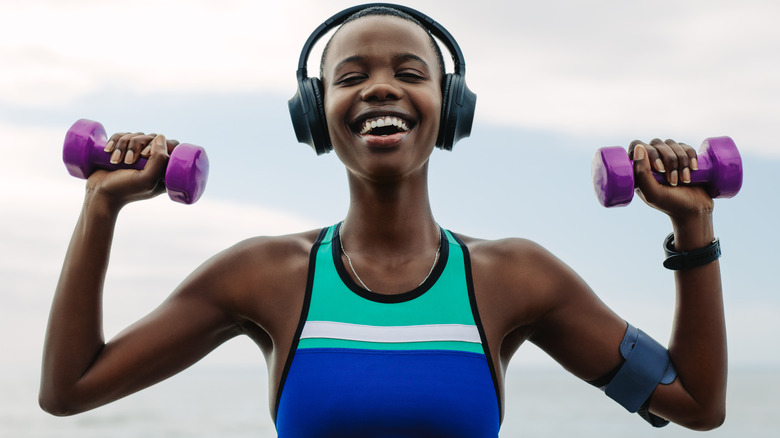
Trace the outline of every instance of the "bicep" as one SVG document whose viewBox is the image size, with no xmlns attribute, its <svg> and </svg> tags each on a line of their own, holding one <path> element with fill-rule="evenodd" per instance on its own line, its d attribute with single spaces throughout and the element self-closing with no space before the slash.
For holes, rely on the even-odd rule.
<svg viewBox="0 0 780 438">
<path fill-rule="evenodd" d="M 175 374 L 199 360 L 222 343 L 240 333 L 240 328 L 234 321 L 224 299 L 220 298 L 220 283 L 216 278 L 212 267 L 204 266 L 194 273 L 157 308 L 107 342 L 78 384 L 77 395 L 82 400 L 83 410 L 91 409 L 118 399 L 149 386 Z"/>
<path fill-rule="evenodd" d="M 621 363 L 619 345 L 626 331 L 626 322 L 602 302 L 581 277 L 561 261 L 545 251 L 539 249 L 535 259 L 537 265 L 534 269 L 537 273 L 531 281 L 543 306 L 538 318 L 533 324 L 529 340 L 546 352 L 566 369 L 584 380 L 593 380 L 603 376 Z"/>
<path fill-rule="evenodd" d="M 586 381 L 607 378 L 606 384 L 616 371 L 622 369 L 625 360 L 620 351 L 620 345 L 627 333 L 627 323 L 604 304 L 579 276 L 561 262 L 550 256 L 545 256 L 543 266 L 537 267 L 539 278 L 548 278 L 540 286 L 547 301 L 546 310 L 535 323 L 529 339 L 545 351 L 571 373 Z M 669 383 L 656 383 L 651 391 L 649 408 L 654 414 L 679 422 L 684 412 L 695 412 L 695 403 L 678 378 Z M 669 363 L 658 359 L 659 370 L 665 369 Z M 663 346 L 659 344 L 657 353 L 668 357 Z"/>
</svg>

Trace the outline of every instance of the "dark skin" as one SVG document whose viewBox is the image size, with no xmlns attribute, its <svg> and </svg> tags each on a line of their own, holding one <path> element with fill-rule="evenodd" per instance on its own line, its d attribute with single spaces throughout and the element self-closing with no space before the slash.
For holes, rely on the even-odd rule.
<svg viewBox="0 0 780 438">
<path fill-rule="evenodd" d="M 88 179 L 84 205 L 66 257 L 53 302 L 44 351 L 40 399 L 41 407 L 55 415 L 70 415 L 103 405 L 153 384 L 183 370 L 232 337 L 244 334 L 252 338 L 264 352 L 269 372 L 269 398 L 272 410 L 282 369 L 297 326 L 305 290 L 309 253 L 319 230 L 286 236 L 251 238 L 214 256 L 190 275 L 157 309 L 106 343 L 102 335 L 101 300 L 115 223 L 120 210 L 128 203 L 158 195 L 165 189 L 159 184 L 170 151 L 176 144 L 159 135 L 115 134 L 108 150 L 120 160 L 150 157 L 144 171 L 98 171 Z M 428 164 L 438 130 L 441 104 L 440 79 L 436 57 L 422 28 L 396 17 L 369 16 L 350 22 L 334 35 L 323 69 L 326 114 L 334 150 L 345 165 L 352 199 L 343 227 L 343 244 L 363 282 L 376 293 L 398 294 L 415 288 L 429 271 L 438 239 L 438 229 L 432 214 L 427 190 Z M 533 342 L 578 377 L 587 380 L 599 378 L 621 362 L 617 347 L 625 332 L 625 322 L 598 299 L 580 277 L 545 249 L 525 239 L 485 240 L 462 236 L 471 253 L 475 294 L 501 388 L 506 367 L 516 350 L 526 341 Z M 725 415 L 726 339 L 718 261 L 676 273 L 677 304 L 669 351 L 679 377 L 670 385 L 659 385 L 651 396 L 650 411 L 689 428 L 710 429 L 721 425 Z M 701 188 L 686 186 L 695 163 L 695 151 L 688 145 L 655 139 L 647 144 L 636 140 L 631 145 L 639 194 L 648 204 L 670 216 L 678 251 L 700 248 L 713 241 L 712 201 Z M 358 134 L 357 125 L 382 115 L 403 118 L 410 130 L 385 137 Z M 672 186 L 658 185 L 649 170 L 662 166 Z"/>
</svg>

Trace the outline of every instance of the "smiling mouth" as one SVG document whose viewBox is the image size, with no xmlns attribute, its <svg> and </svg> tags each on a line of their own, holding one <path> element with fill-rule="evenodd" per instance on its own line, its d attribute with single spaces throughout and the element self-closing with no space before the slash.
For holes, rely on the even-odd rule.
<svg viewBox="0 0 780 438">
<path fill-rule="evenodd" d="M 358 135 L 363 136 L 369 135 L 376 136 L 387 136 L 399 133 L 408 132 L 410 129 L 409 123 L 401 118 L 394 116 L 381 116 L 367 119 L 357 125 L 355 130 Z"/>
</svg>

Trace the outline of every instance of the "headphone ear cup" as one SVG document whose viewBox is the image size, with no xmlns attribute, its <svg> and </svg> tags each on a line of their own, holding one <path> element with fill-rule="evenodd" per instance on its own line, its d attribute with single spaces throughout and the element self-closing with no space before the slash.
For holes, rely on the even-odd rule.
<svg viewBox="0 0 780 438">
<path fill-rule="evenodd" d="M 314 143 L 314 147 L 318 155 L 321 155 L 329 152 L 333 149 L 330 139 L 324 107 L 324 95 L 322 82 L 317 78 L 309 78 L 309 82 L 311 87 L 312 98 L 314 103 L 315 112 L 313 117 L 310 122 L 312 129 Z"/>
<path fill-rule="evenodd" d="M 322 96 L 322 84 L 318 78 L 306 78 L 299 81 L 298 92 L 287 102 L 296 137 L 299 142 L 308 144 L 320 155 L 329 152 L 332 148 L 329 137 Z"/>
<path fill-rule="evenodd" d="M 476 96 L 466 85 L 463 76 L 456 74 L 446 74 L 442 83 L 442 110 L 439 134 L 435 145 L 446 150 L 452 150 L 453 145 L 461 139 L 469 136 L 472 127 L 476 103 Z"/>
<path fill-rule="evenodd" d="M 440 119 L 440 127 L 435 146 L 447 150 L 452 150 L 452 142 L 447 142 L 449 127 L 451 123 L 450 116 L 450 91 L 452 76 L 452 74 L 445 74 L 442 80 L 442 107 Z"/>
</svg>

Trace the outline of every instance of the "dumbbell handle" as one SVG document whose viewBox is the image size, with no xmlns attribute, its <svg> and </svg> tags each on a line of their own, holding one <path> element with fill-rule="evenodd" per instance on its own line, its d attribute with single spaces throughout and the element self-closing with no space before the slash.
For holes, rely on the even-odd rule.
<svg viewBox="0 0 780 438">
<path fill-rule="evenodd" d="M 65 141 L 86 141 L 90 143 L 88 149 L 88 158 L 92 171 L 99 169 L 111 171 L 126 169 L 143 170 L 148 160 L 140 156 L 133 164 L 127 164 L 123 161 L 118 163 L 111 163 L 110 160 L 112 153 L 104 151 L 107 141 L 106 137 L 102 136 L 98 138 L 82 138 L 77 140 L 79 134 L 74 134 L 69 131 Z M 85 179 L 92 173 L 87 174 L 81 171 L 79 167 L 74 164 L 65 163 L 71 175 Z"/>
<path fill-rule="evenodd" d="M 709 157 L 705 155 L 698 155 L 697 160 L 698 170 L 690 169 L 690 184 L 705 184 L 713 181 L 713 177 L 712 173 L 714 166 Z M 653 170 L 651 172 L 656 181 L 662 184 L 669 185 L 667 178 L 667 173 Z"/>
<path fill-rule="evenodd" d="M 104 151 L 107 140 L 105 129 L 100 123 L 85 119 L 80 119 L 71 126 L 65 137 L 63 151 L 63 160 L 69 173 L 75 177 L 86 179 L 97 169 L 110 170 L 129 169 L 142 170 L 148 160 L 140 157 L 134 164 L 116 163 L 110 163 L 111 154 Z M 209 169 L 208 158 L 204 149 L 198 146 L 183 143 L 176 146 L 170 156 L 163 180 L 170 198 L 177 202 L 188 204 L 196 202 L 204 191 Z"/>
</svg>

